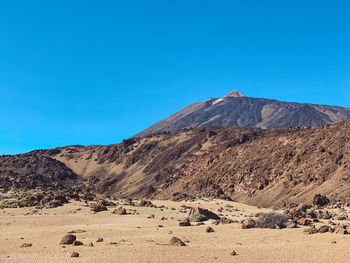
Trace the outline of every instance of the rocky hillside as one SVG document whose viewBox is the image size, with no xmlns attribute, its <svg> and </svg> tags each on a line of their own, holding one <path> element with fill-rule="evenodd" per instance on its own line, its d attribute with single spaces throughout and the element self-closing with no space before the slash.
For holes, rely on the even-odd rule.
<svg viewBox="0 0 350 263">
<path fill-rule="evenodd" d="M 212 98 L 204 102 L 200 102 L 194 103 L 134 136 L 141 137 L 165 131 L 174 131 L 186 128 L 221 126 L 230 126 L 257 127 L 270 129 L 290 126 L 295 127 L 315 127 L 335 123 L 346 120 L 350 120 L 350 109 L 332 106 L 284 102 L 268 99 L 247 97 L 238 91 L 233 91 L 221 98 Z"/>
<path fill-rule="evenodd" d="M 94 193 L 98 193 L 113 197 L 155 198 L 160 199 L 177 198 L 185 196 L 209 196 L 233 199 L 245 203 L 263 206 L 279 205 L 284 202 L 310 202 L 315 194 L 325 194 L 332 199 L 338 197 L 350 197 L 350 122 L 343 122 L 338 124 L 315 128 L 288 128 L 269 130 L 257 128 L 229 127 L 218 127 L 189 129 L 173 132 L 166 132 L 141 138 L 132 138 L 116 145 L 100 146 L 70 146 L 47 150 L 40 150 L 17 156 L 0 156 L 0 188 L 6 191 L 10 189 L 31 189 L 36 187 L 43 189 L 67 189 L 71 187 L 79 192 L 88 189 Z"/>
</svg>

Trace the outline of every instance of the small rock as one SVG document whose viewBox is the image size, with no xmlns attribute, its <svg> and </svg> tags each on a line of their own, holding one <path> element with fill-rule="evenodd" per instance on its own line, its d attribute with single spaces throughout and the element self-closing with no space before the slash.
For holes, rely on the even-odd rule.
<svg viewBox="0 0 350 263">
<path fill-rule="evenodd" d="M 90 242 L 89 245 L 89 247 L 93 247 L 94 246 L 92 242 Z"/>
<path fill-rule="evenodd" d="M 178 238 L 176 237 L 172 237 L 170 241 L 169 240 L 169 245 L 176 246 L 186 246 L 186 244 Z"/>
<path fill-rule="evenodd" d="M 215 232 L 214 231 L 214 229 L 209 226 L 206 228 L 206 232 L 209 233 Z"/>
<path fill-rule="evenodd" d="M 238 255 L 236 251 L 234 249 L 231 253 L 231 256 L 235 256 Z"/>
<path fill-rule="evenodd" d="M 71 255 L 71 257 L 79 257 L 79 253 L 75 252 L 74 251 Z"/>
<path fill-rule="evenodd" d="M 32 247 L 32 244 L 30 243 L 23 243 L 21 246 L 21 248 Z"/>
<path fill-rule="evenodd" d="M 80 246 L 84 244 L 80 241 L 76 240 L 73 242 L 73 246 Z"/>
<path fill-rule="evenodd" d="M 95 241 L 98 242 L 103 242 L 103 238 L 99 238 Z"/>
</svg>

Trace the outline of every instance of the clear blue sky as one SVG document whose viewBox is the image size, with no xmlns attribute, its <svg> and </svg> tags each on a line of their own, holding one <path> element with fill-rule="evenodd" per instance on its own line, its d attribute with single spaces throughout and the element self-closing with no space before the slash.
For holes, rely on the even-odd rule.
<svg viewBox="0 0 350 263">
<path fill-rule="evenodd" d="M 13 154 L 40 148 L 48 148 L 73 144 L 110 144 L 120 142 L 195 101 L 202 101 L 212 97 L 220 97 L 232 90 L 238 90 L 249 96 L 271 98 L 279 100 L 350 106 L 350 1 L 312 1 L 304 0 L 280 1 L 249 0 L 233 1 L 179 1 L 144 1 L 122 1 L 54 0 L 32 1 L 0 0 L 0 154 Z"/>
</svg>

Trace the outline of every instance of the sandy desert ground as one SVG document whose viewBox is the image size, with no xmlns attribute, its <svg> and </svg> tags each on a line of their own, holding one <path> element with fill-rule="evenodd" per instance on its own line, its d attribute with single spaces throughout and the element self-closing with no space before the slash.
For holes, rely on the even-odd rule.
<svg viewBox="0 0 350 263">
<path fill-rule="evenodd" d="M 186 216 L 180 210 L 182 205 L 204 207 L 217 213 L 220 207 L 224 208 L 222 215 L 232 219 L 241 220 L 256 213 L 270 211 L 233 202 L 218 200 L 200 200 L 192 202 L 151 201 L 158 206 L 163 205 L 167 208 L 136 207 L 123 205 L 127 212 L 135 214 L 121 215 L 112 214 L 112 209 L 94 214 L 84 202 L 73 202 L 62 207 L 44 210 L 30 208 L 0 209 L 0 262 L 140 262 L 276 262 L 350 262 L 349 250 L 350 246 L 350 235 L 338 235 L 331 233 L 308 235 L 303 233 L 303 227 L 294 229 L 241 229 L 241 225 L 237 223 L 220 225 L 213 225 L 211 220 L 204 223 L 207 225 L 184 227 L 180 227 L 178 223 Z M 70 231 L 76 231 L 77 240 L 83 241 L 84 246 L 59 245 L 60 239 Z M 169 241 L 174 235 L 186 243 L 184 247 L 168 245 Z M 209 225 L 214 229 L 214 233 L 207 233 L 205 228 Z M 72 252 L 77 252 L 81 255 L 75 259 L 71 257 Z M 32 243 L 31 247 L 20 248 L 23 243 Z M 95 242 L 99 237 L 103 238 L 103 242 Z M 238 253 L 234 256 L 230 255 L 233 250 Z M 93 247 L 89 246 L 92 241 Z"/>
</svg>

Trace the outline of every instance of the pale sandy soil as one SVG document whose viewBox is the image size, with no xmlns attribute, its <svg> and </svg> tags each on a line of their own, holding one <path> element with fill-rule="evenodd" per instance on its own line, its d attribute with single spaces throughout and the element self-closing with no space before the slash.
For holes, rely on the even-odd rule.
<svg viewBox="0 0 350 263">
<path fill-rule="evenodd" d="M 74 202 L 66 206 L 47 210 L 41 210 L 36 214 L 31 214 L 34 208 L 5 209 L 0 210 L 0 262 L 104 262 L 233 262 L 350 262 L 349 250 L 350 246 L 350 236 L 338 235 L 332 233 L 305 235 L 302 228 L 277 230 L 261 229 L 252 229 L 246 230 L 240 229 L 240 224 L 216 225 L 206 222 L 214 228 L 215 233 L 205 233 L 206 226 L 178 227 L 178 221 L 186 216 L 179 211 L 180 205 L 199 206 L 208 208 L 217 213 L 217 209 L 221 207 L 230 209 L 225 205 L 229 204 L 240 211 L 225 212 L 221 214 L 234 219 L 242 219 L 249 215 L 266 210 L 231 202 L 216 200 L 208 202 L 202 200 L 194 202 L 185 202 L 155 201 L 156 205 L 164 205 L 170 209 L 130 207 L 124 206 L 128 211 L 135 209 L 140 215 L 115 215 L 111 213 L 113 209 L 95 214 L 82 202 Z M 68 245 L 64 248 L 58 244 L 62 237 L 69 231 L 78 229 L 87 230 L 83 233 L 77 233 L 77 240 L 83 241 L 84 245 L 75 247 Z M 168 246 L 168 242 L 174 236 L 186 241 L 187 247 Z M 32 247 L 26 248 L 19 248 L 25 242 L 32 243 Z M 73 251 L 80 253 L 80 258 L 70 258 Z M 97 237 L 102 237 L 104 241 L 96 244 Z M 233 249 L 237 252 L 237 256 L 229 255 Z M 94 247 L 86 246 L 93 241 Z M 155 218 L 146 218 L 153 213 Z M 117 245 L 110 245 L 110 242 L 117 242 Z M 159 220 L 164 216 L 169 220 Z"/>
</svg>

